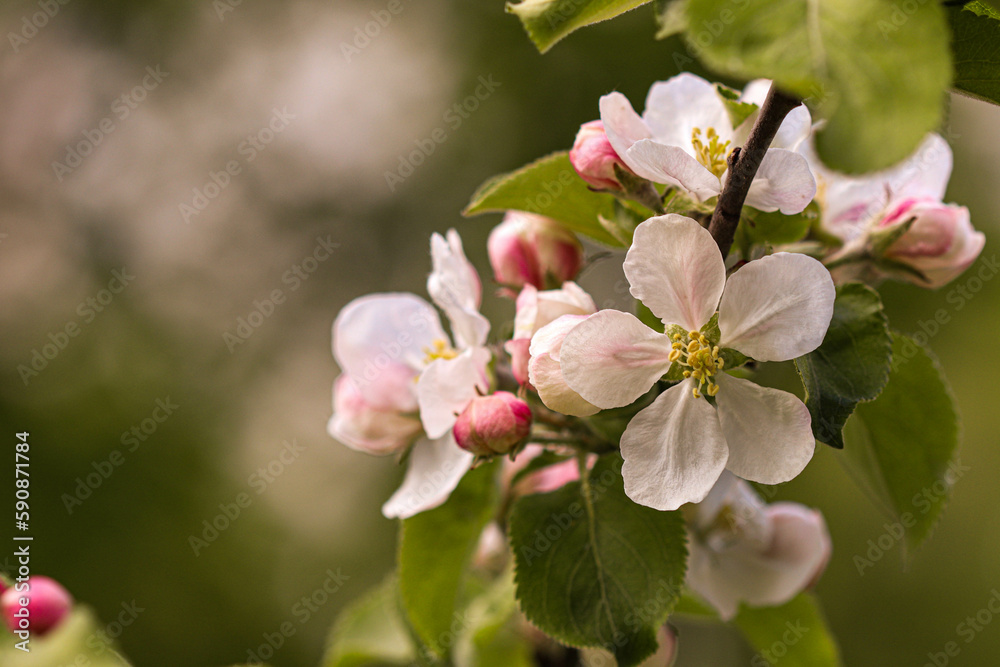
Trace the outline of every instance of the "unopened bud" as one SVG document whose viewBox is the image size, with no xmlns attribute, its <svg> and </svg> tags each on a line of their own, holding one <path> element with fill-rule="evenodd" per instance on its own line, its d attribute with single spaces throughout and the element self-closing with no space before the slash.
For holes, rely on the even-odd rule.
<svg viewBox="0 0 1000 667">
<path fill-rule="evenodd" d="M 596 189 L 618 191 L 623 189 L 615 173 L 615 165 L 628 173 L 632 173 L 613 148 L 606 134 L 602 120 L 595 120 L 582 125 L 575 139 L 574 144 L 569 153 L 570 162 L 582 179 Z"/>
<path fill-rule="evenodd" d="M 457 444 L 462 448 L 479 456 L 489 456 L 507 453 L 527 438 L 530 433 L 532 418 L 531 408 L 525 402 L 508 392 L 498 392 L 488 396 L 476 397 L 465 409 L 456 422 L 453 431 Z"/>
<path fill-rule="evenodd" d="M 72 597 L 59 583 L 50 578 L 42 576 L 31 576 L 26 581 L 28 586 L 27 590 L 19 591 L 16 586 L 10 587 L 0 595 L 0 612 L 11 632 L 26 631 L 41 637 L 58 625 L 69 612 L 73 603 Z"/>
<path fill-rule="evenodd" d="M 576 276 L 583 263 L 583 247 L 574 234 L 560 223 L 544 216 L 518 211 L 509 211 L 501 224 L 490 233 L 487 245 L 488 253 L 495 279 L 500 284 L 517 288 L 529 284 L 541 289 L 558 286 Z"/>
<path fill-rule="evenodd" d="M 904 199 L 891 208 L 887 215 L 881 220 L 871 234 L 873 240 L 890 233 L 904 225 L 909 227 L 883 251 L 883 257 L 916 270 L 922 278 L 903 273 L 901 277 L 926 287 L 940 287 L 955 278 L 972 264 L 979 255 L 985 243 L 985 235 L 973 229 L 967 208 L 947 204 L 929 199 Z"/>
</svg>

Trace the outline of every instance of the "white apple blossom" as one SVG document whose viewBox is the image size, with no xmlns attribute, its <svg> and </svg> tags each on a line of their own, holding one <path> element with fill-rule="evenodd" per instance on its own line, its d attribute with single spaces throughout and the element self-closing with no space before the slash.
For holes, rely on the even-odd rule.
<svg viewBox="0 0 1000 667">
<path fill-rule="evenodd" d="M 808 141 L 799 148 L 810 162 L 819 184 L 817 199 L 821 212 L 822 228 L 845 243 L 840 255 L 849 255 L 865 248 L 874 237 L 912 220 L 911 227 L 883 252 L 884 257 L 917 270 L 922 276 L 894 273 L 925 287 L 940 287 L 955 278 L 973 263 L 985 245 L 985 236 L 973 228 L 967 208 L 943 203 L 944 194 L 951 174 L 953 159 L 951 148 L 941 136 L 933 133 L 928 135 L 913 155 L 894 167 L 868 175 L 850 176 L 834 172 L 823 165 Z"/>
<path fill-rule="evenodd" d="M 828 562 L 832 546 L 822 514 L 796 503 L 782 502 L 766 505 L 747 483 L 725 472 L 704 501 L 697 506 L 693 520 L 689 522 L 689 561 L 687 585 L 718 611 L 723 621 L 735 617 L 741 603 L 751 606 L 776 606 L 787 602 L 818 579 Z"/>
<path fill-rule="evenodd" d="M 651 218 L 637 227 L 623 267 L 633 294 L 664 322 L 668 333 L 657 333 L 631 314 L 605 309 L 574 326 L 561 343 L 559 365 L 566 385 L 586 401 L 602 409 L 629 405 L 652 387 L 676 363 L 683 371 L 684 380 L 667 390 L 631 420 L 620 442 L 625 464 L 622 471 L 627 495 L 638 503 L 662 510 L 674 510 L 684 503 L 702 501 L 725 469 L 743 478 L 767 484 L 786 482 L 799 474 L 812 457 L 815 444 L 808 410 L 796 396 L 726 374 L 721 349 L 730 348 L 759 361 L 784 361 L 806 354 L 820 345 L 831 320 L 835 291 L 831 276 L 819 261 L 801 254 L 779 253 L 745 264 L 727 280 L 724 263 L 713 237 L 693 219 L 673 214 Z M 720 340 L 714 345 L 702 331 L 717 311 Z"/>
<path fill-rule="evenodd" d="M 413 441 L 404 482 L 383 507 L 384 515 L 391 518 L 405 518 L 444 503 L 471 464 L 474 456 L 458 447 L 451 432 L 457 416 L 479 392 L 488 390 L 486 367 L 492 357 L 485 345 L 490 323 L 478 312 L 482 287 L 474 268 L 465 257 L 458 234 L 450 229 L 446 238 L 434 233 L 431 240 L 433 270 L 428 279 L 428 293 L 448 318 L 454 337 L 454 345 L 446 334 L 435 308 L 419 297 L 404 293 L 375 294 L 355 299 L 340 312 L 333 326 L 333 353 L 342 370 L 335 389 L 335 411 L 328 428 L 331 435 L 351 447 L 374 454 L 388 454 L 401 451 Z M 417 411 L 422 432 L 416 426 Z"/>
<path fill-rule="evenodd" d="M 616 92 L 603 96 L 600 101 L 601 119 L 613 149 L 635 173 L 652 181 L 678 187 L 701 202 L 719 195 L 727 177 L 727 160 L 736 143 L 746 133 L 743 125 L 739 134 L 734 129 L 724 102 L 712 84 L 692 74 L 685 73 L 653 85 L 649 91 L 643 116 L 637 114 L 625 96 Z M 786 214 L 800 213 L 816 195 L 816 183 L 804 158 L 788 148 L 772 147 L 767 152 L 748 192 L 746 203 L 762 211 L 780 211 Z"/>
</svg>

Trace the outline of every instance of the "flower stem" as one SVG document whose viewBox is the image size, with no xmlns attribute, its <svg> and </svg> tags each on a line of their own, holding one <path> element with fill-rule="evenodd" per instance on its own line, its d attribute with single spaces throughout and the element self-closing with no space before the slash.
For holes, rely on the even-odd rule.
<svg viewBox="0 0 1000 667">
<path fill-rule="evenodd" d="M 718 245 L 723 258 L 727 256 L 731 247 L 748 191 L 766 153 L 786 115 L 800 104 L 801 100 L 781 92 L 772 84 L 745 145 L 733 151 L 729 158 L 728 178 L 719 198 L 711 219 L 709 230 Z"/>
</svg>

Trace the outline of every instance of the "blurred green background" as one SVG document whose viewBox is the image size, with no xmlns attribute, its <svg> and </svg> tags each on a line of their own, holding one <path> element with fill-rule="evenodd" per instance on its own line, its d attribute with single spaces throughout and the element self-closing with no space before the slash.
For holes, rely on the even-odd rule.
<svg viewBox="0 0 1000 667">
<path fill-rule="evenodd" d="M 392 568 L 396 528 L 378 510 L 401 476 L 390 462 L 352 452 L 325 435 L 334 365 L 328 333 L 336 312 L 351 299 L 372 291 L 424 291 L 429 233 L 457 226 L 474 263 L 486 269 L 484 241 L 497 216 L 463 221 L 458 213 L 480 181 L 571 144 L 579 124 L 596 118 L 598 96 L 619 89 L 639 107 L 650 84 L 686 68 L 703 74 L 678 41 L 656 42 L 650 7 L 573 35 L 542 58 L 498 0 L 407 0 L 384 26 L 386 0 L 268 3 L 53 0 L 54 13 L 30 37 L 24 21 L 49 4 L 5 2 L 0 16 L 0 299 L 0 433 L 31 432 L 33 570 L 57 578 L 108 623 L 129 603 L 142 609 L 118 640 L 135 665 L 220 665 L 247 661 L 286 622 L 294 629 L 270 662 L 291 667 L 316 665 L 336 611 Z M 974 223 L 990 237 L 980 263 L 952 285 L 934 293 L 896 284 L 884 290 L 893 325 L 911 334 L 943 307 L 952 317 L 929 341 L 951 380 L 964 420 L 963 476 L 933 540 L 905 563 L 898 544 L 861 575 L 853 561 L 885 532 L 884 520 L 838 465 L 836 452 L 821 449 L 806 473 L 780 493 L 823 509 L 834 537 L 834 557 L 818 589 L 848 665 L 921 665 L 952 640 L 962 649 L 949 665 L 1000 664 L 1000 619 L 966 642 L 955 626 L 983 609 L 1000 584 L 1000 467 L 996 345 L 1000 280 L 988 281 L 959 309 L 949 291 L 968 282 L 998 250 L 1000 108 L 953 98 L 945 133 L 954 147 L 956 165 L 948 199 L 970 206 Z M 747 664 L 749 653 L 729 630 L 684 625 L 681 665 Z M 582 280 L 604 306 L 625 290 L 612 260 Z M 400 183 L 385 178 L 438 127 L 446 138 Z M 212 541 L 196 549 L 191 542 L 242 492 L 252 500 Z M 321 605 L 300 602 L 324 584 L 330 570 L 348 577 L 340 590 Z M 480 86 L 480 76 L 499 84 L 472 112 L 449 113 Z M 486 311 L 497 323 L 512 315 L 512 305 L 492 295 L 486 271 Z M 115 270 L 134 276 L 119 294 L 104 293 Z M 338 246 L 326 261 L 307 262 L 321 242 Z M 161 424 L 152 420 L 158 400 L 177 405 Z M 0 465 L 0 485 L 11 490 L 13 465 Z M 300 454 L 278 458 L 293 440 Z M 259 325 L 238 331 L 241 317 Z"/>
</svg>

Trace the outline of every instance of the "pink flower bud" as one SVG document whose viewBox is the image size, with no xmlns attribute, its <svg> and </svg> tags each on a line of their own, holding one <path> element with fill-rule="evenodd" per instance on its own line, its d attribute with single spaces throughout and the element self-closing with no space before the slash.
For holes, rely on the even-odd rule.
<svg viewBox="0 0 1000 667">
<path fill-rule="evenodd" d="M 29 589 L 19 592 L 16 587 L 9 588 L 0 595 L 0 610 L 9 629 L 13 632 L 28 630 L 38 636 L 42 636 L 57 626 L 70 611 L 73 601 L 69 593 L 56 581 L 44 576 L 31 576 L 26 581 Z"/>
<path fill-rule="evenodd" d="M 455 424 L 453 431 L 456 441 L 461 448 L 480 456 L 490 456 L 509 452 L 529 435 L 532 422 L 532 414 L 529 406 L 509 392 L 498 392 L 494 394 L 475 398 L 461 414 Z"/>
<path fill-rule="evenodd" d="M 583 180 L 596 189 L 622 191 L 622 186 L 615 174 L 614 165 L 630 173 L 632 172 L 622 161 L 612 146 L 605 132 L 603 121 L 595 120 L 582 125 L 575 139 L 574 144 L 569 153 L 571 164 Z"/>
<path fill-rule="evenodd" d="M 529 284 L 541 289 L 550 286 L 557 286 L 575 277 L 583 264 L 583 247 L 574 234 L 557 221 L 539 215 L 518 211 L 509 211 L 500 225 L 493 229 L 487 243 L 488 254 L 496 282 L 510 287 L 519 288 Z"/>
<path fill-rule="evenodd" d="M 912 281 L 923 286 L 937 288 L 951 281 L 971 265 L 979 255 L 985 243 L 985 236 L 972 227 L 967 208 L 942 203 L 932 199 L 917 199 L 909 198 L 895 204 L 877 226 L 879 231 L 902 225 L 913 218 L 913 225 L 885 251 L 884 256 L 889 259 L 906 264 L 923 273 L 928 280 L 923 281 L 913 276 Z"/>
</svg>

